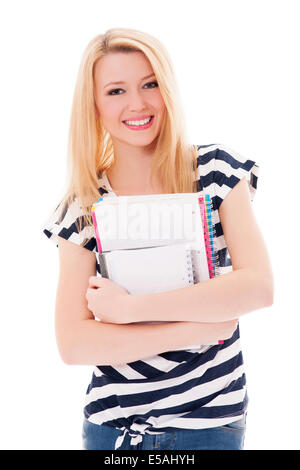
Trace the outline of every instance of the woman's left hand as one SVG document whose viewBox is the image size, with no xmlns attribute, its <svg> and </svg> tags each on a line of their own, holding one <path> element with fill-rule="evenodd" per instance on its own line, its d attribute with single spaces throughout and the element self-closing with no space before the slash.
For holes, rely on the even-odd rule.
<svg viewBox="0 0 300 470">
<path fill-rule="evenodd" d="M 109 279 L 95 276 L 91 276 L 89 279 L 89 288 L 87 289 L 86 298 L 88 302 L 88 309 L 100 320 L 107 323 L 125 324 L 130 322 L 127 316 L 127 305 L 130 294 L 126 289 Z"/>
</svg>

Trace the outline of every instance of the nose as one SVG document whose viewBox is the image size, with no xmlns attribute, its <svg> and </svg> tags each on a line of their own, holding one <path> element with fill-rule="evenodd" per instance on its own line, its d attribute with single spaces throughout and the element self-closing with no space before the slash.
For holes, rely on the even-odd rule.
<svg viewBox="0 0 300 470">
<path fill-rule="evenodd" d="M 129 101 L 128 110 L 131 112 L 141 112 L 147 109 L 146 102 L 145 98 L 142 91 L 138 90 L 136 91 L 132 91 L 129 96 Z"/>
</svg>

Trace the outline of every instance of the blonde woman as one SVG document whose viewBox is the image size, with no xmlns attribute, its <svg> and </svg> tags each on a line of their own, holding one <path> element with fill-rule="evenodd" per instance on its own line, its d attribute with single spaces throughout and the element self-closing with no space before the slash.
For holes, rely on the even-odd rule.
<svg viewBox="0 0 300 470">
<path fill-rule="evenodd" d="M 83 449 L 243 449 L 248 397 L 239 333 L 238 320 L 241 315 L 273 304 L 273 277 L 266 247 L 253 213 L 251 204 L 257 187 L 258 164 L 221 145 L 195 145 L 187 142 L 182 109 L 172 64 L 164 45 L 150 34 L 133 29 L 115 28 L 93 38 L 84 52 L 75 89 L 70 125 L 69 151 L 70 181 L 65 196 L 51 213 L 44 226 L 44 232 L 59 248 L 60 271 L 57 290 L 55 320 L 57 343 L 62 360 L 67 364 L 94 365 L 94 371 L 86 395 L 83 423 Z M 91 207 L 98 197 L 203 191 L 211 195 L 216 223 L 216 246 L 220 264 L 220 276 L 182 289 L 148 295 L 131 295 L 121 286 L 101 276 L 96 242 L 91 215 Z M 225 343 L 212 346 L 201 346 L 223 337 Z M 199 348 L 187 349 L 190 344 L 199 344 Z M 165 321 L 160 325 L 147 322 Z"/>
</svg>

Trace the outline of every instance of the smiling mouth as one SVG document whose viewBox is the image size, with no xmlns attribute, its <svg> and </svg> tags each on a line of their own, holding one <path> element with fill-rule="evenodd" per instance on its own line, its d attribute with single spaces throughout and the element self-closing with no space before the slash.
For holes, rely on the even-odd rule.
<svg viewBox="0 0 300 470">
<path fill-rule="evenodd" d="M 139 121 L 137 120 L 130 119 L 128 120 L 121 121 L 124 123 L 128 125 L 128 121 L 134 122 L 135 121 Z M 150 121 L 149 119 L 148 123 L 152 121 L 154 117 L 154 115 L 149 115 L 147 119 L 150 117 Z M 143 121 L 142 119 L 141 121 Z"/>
<path fill-rule="evenodd" d="M 141 131 L 146 130 L 152 126 L 154 118 L 154 116 L 150 116 L 150 117 L 149 121 L 144 124 L 129 124 L 125 121 L 122 121 L 123 124 L 129 129 L 135 131 Z"/>
</svg>

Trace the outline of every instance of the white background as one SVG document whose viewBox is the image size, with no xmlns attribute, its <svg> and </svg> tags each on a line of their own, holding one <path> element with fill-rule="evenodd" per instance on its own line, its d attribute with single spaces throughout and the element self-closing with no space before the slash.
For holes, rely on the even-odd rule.
<svg viewBox="0 0 300 470">
<path fill-rule="evenodd" d="M 42 232 L 42 224 L 64 191 L 66 175 L 66 147 L 70 111 L 76 75 L 83 50 L 93 37 L 113 27 L 128 27 L 146 31 L 160 39 L 169 51 L 176 73 L 184 106 L 190 142 L 198 144 L 222 143 L 257 162 L 260 167 L 258 189 L 253 206 L 271 258 L 276 284 L 275 302 L 272 307 L 247 314 L 239 321 L 250 396 L 245 449 L 299 449 L 299 287 L 298 221 L 299 155 L 299 26 L 296 1 L 258 0 L 202 0 L 100 1 L 85 0 L 11 1 L 1 3 L 0 19 L 1 69 L 1 215 L 1 411 L 1 449 L 80 449 L 83 399 L 92 373 L 92 367 L 64 365 L 57 352 L 54 330 L 54 309 L 58 270 L 58 251 Z"/>
</svg>

